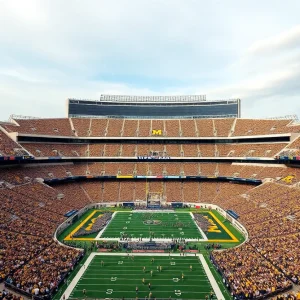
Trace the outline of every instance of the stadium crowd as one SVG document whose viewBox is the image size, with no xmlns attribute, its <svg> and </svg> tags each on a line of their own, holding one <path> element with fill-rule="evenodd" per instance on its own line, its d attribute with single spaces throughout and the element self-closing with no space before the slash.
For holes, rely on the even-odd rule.
<svg viewBox="0 0 300 300">
<path fill-rule="evenodd" d="M 300 191 L 299 187 L 290 187 L 282 184 L 274 183 L 266 183 L 258 187 L 249 191 L 242 197 L 228 198 L 225 202 L 216 199 L 217 204 L 225 208 L 232 209 L 240 216 L 240 220 L 247 228 L 249 235 L 249 241 L 239 248 L 212 253 L 212 258 L 220 270 L 235 296 L 242 298 L 252 297 L 254 295 L 259 296 L 287 288 L 292 283 L 299 284 L 300 274 L 299 262 L 300 254 L 298 245 L 300 229 L 299 217 L 300 205 L 299 207 Z M 231 259 L 235 256 L 235 260 Z"/>
<path fill-rule="evenodd" d="M 231 250 L 232 251 L 213 252 L 211 257 L 220 270 L 231 289 L 232 295 L 240 299 L 245 299 L 258 298 L 273 293 L 277 290 L 287 289 L 291 287 L 291 282 L 267 260 L 262 257 L 251 245 L 246 244 L 242 246 Z"/>
<path fill-rule="evenodd" d="M 58 285 L 72 269 L 82 255 L 82 252 L 74 249 L 68 249 L 60 245 L 52 239 L 57 226 L 65 220 L 64 214 L 72 208 L 77 206 L 81 206 L 81 201 L 76 204 L 76 197 L 69 198 L 66 194 L 63 200 L 57 198 L 58 192 L 46 185 L 37 183 L 27 183 L 27 184 L 16 186 L 1 186 L 0 192 L 0 279 L 5 280 L 6 284 L 30 295 L 37 296 L 45 296 L 50 297 L 51 293 L 57 289 Z"/>
<path fill-rule="evenodd" d="M 3 168 L 0 177 L 1 181 L 6 181 L 13 184 L 19 184 L 26 183 L 35 178 L 53 179 L 54 178 L 66 178 L 72 176 L 89 176 L 118 175 L 150 175 L 154 176 L 171 175 L 184 176 L 182 175 L 222 176 L 259 179 L 263 180 L 269 178 L 277 180 L 282 184 L 291 185 L 300 181 L 300 172 L 297 168 L 292 168 L 280 165 L 267 166 L 263 164 L 256 164 L 236 163 L 232 164 L 228 163 L 192 163 L 186 162 L 181 164 L 166 162 L 137 163 L 127 162 L 120 162 L 116 163 L 112 162 L 98 163 L 69 163 L 61 165 L 55 165 L 31 166 L 8 168 Z"/>
<path fill-rule="evenodd" d="M 66 248 L 55 243 L 53 243 L 39 254 L 32 259 L 26 264 L 11 275 L 7 276 L 6 282 L 25 292 L 34 296 L 44 296 L 51 295 L 58 287 L 68 273 L 73 270 L 74 266 L 83 254 L 74 249 Z"/>
</svg>

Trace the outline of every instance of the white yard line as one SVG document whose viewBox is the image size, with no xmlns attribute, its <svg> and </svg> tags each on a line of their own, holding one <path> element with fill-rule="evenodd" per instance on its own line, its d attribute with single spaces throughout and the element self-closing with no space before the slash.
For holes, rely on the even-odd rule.
<svg viewBox="0 0 300 300">
<path fill-rule="evenodd" d="M 210 282 L 216 296 L 218 300 L 225 300 L 224 296 L 221 291 L 214 277 L 211 272 L 207 263 L 203 255 L 201 254 L 199 254 L 199 258 L 202 264 Z"/>
<path fill-rule="evenodd" d="M 139 209 L 131 211 L 134 213 L 175 213 L 175 211 L 173 210 L 160 210 L 162 209 L 154 210 L 148 210 Z"/>
<path fill-rule="evenodd" d="M 157 211 L 155 210 L 151 211 L 147 210 L 137 210 L 132 212 L 122 211 L 114 212 L 111 219 L 110 220 L 104 228 L 99 232 L 95 238 L 95 240 L 117 241 L 119 242 L 122 240 L 119 238 L 103 238 L 102 235 L 105 231 L 109 225 L 118 213 L 147 213 L 151 212 L 156 213 L 175 213 L 175 211 L 167 211 L 161 210 Z M 190 242 L 203 242 L 208 240 L 207 236 L 205 234 L 195 221 L 192 212 L 190 212 L 190 215 L 193 221 L 197 227 L 203 237 L 204 238 L 184 238 L 185 241 Z M 172 241 L 172 238 L 158 238 L 154 237 L 153 239 L 152 237 L 152 241 L 163 242 L 168 242 Z M 140 238 L 131 238 L 131 240 L 129 241 L 138 242 Z M 151 238 L 149 237 L 143 237 L 144 242 Z M 179 239 L 179 237 L 177 238 L 173 238 L 175 239 Z"/>
<path fill-rule="evenodd" d="M 109 224 L 114 218 L 115 217 L 117 212 L 115 211 L 112 215 L 111 219 L 109 221 L 103 229 L 99 231 L 99 232 L 95 238 L 95 240 L 100 240 L 100 238 L 103 233 L 106 229 Z"/>
<path fill-rule="evenodd" d="M 154 238 L 156 237 L 152 238 L 152 241 L 159 242 L 170 242 L 173 240 L 170 238 Z M 119 238 L 97 238 L 96 236 L 95 240 L 115 241 L 119 241 L 120 243 L 121 239 Z M 200 239 L 184 238 L 185 241 L 192 242 L 203 242 L 208 240 L 206 239 Z M 131 237 L 130 242 L 139 242 L 139 238 L 132 238 Z M 141 243 L 147 242 L 151 239 L 148 237 L 143 237 L 143 241 Z M 128 242 L 123 240 L 122 240 L 122 242 Z M 173 238 L 176 239 L 180 239 L 178 238 Z"/>
<path fill-rule="evenodd" d="M 71 296 L 70 295 L 80 279 L 83 275 L 85 271 L 88 267 L 94 257 L 97 253 L 92 253 L 87 259 L 83 265 L 79 270 L 76 275 L 71 282 L 65 291 L 60 299 L 60 300 L 67 299 Z"/>
<path fill-rule="evenodd" d="M 208 239 L 206 235 L 201 228 L 197 223 L 195 220 L 194 216 L 192 212 L 190 212 L 191 217 L 198 229 L 202 235 L 203 237 L 203 239 L 198 240 L 201 241 L 207 241 Z"/>
</svg>

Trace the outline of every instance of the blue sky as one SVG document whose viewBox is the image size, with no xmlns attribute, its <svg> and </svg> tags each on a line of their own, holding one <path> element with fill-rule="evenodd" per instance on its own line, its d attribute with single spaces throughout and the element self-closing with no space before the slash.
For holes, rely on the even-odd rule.
<svg viewBox="0 0 300 300">
<path fill-rule="evenodd" d="M 208 100 L 235 98 L 242 98 L 242 117 L 267 117 L 300 114 L 300 0 L 271 1 L 159 0 L 111 0 L 107 1 L 51 0 L 47 1 L 19 0 L 0 0 L 0 120 L 7 120 L 11 114 L 17 114 L 44 117 L 66 117 L 66 101 L 67 97 L 97 99 L 103 94 L 162 95 L 206 94 Z"/>
</svg>

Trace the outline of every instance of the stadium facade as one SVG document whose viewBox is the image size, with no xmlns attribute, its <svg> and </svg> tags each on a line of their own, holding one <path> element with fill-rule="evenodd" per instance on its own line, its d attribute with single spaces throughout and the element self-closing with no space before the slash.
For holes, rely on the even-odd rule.
<svg viewBox="0 0 300 300">
<path fill-rule="evenodd" d="M 120 118 L 141 119 L 170 119 L 203 118 L 240 118 L 240 99 L 221 100 L 211 101 L 206 101 L 206 97 L 203 95 L 177 96 L 137 96 L 115 95 L 101 95 L 100 100 L 91 100 L 67 99 L 68 117 Z"/>
</svg>

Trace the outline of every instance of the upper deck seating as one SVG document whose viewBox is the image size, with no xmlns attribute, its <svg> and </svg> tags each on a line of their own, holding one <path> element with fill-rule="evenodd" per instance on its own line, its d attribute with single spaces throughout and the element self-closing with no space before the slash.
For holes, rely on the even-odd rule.
<svg viewBox="0 0 300 300">
<path fill-rule="evenodd" d="M 14 119 L 18 125 L 8 125 L 4 128 L 10 132 L 15 132 L 34 135 L 39 135 L 62 136 L 74 136 L 75 132 L 71 128 L 69 119 L 65 118 L 57 118 L 53 119 Z"/>
<path fill-rule="evenodd" d="M 91 119 L 87 118 L 72 118 L 71 120 L 73 124 L 75 131 L 77 135 L 77 136 L 82 137 L 90 136 L 91 132 Z"/>
<path fill-rule="evenodd" d="M 0 156 L 19 156 L 28 155 L 27 151 L 20 146 L 20 145 L 15 142 L 8 136 L 3 132 L 0 129 Z"/>
<path fill-rule="evenodd" d="M 197 119 L 196 122 L 197 132 L 197 136 L 200 137 L 212 137 L 214 136 L 213 119 Z"/>
<path fill-rule="evenodd" d="M 133 120 L 120 118 L 106 118 L 101 119 L 87 118 L 69 118 L 61 119 L 14 119 L 15 123 L 1 125 L 7 132 L 17 132 L 25 134 L 38 135 L 63 136 L 94 137 L 156 137 L 160 136 L 169 137 L 228 137 L 235 136 L 270 135 L 285 133 L 300 133 L 300 126 L 291 120 L 275 120 L 253 119 L 216 118 L 212 119 L 167 119 L 163 120 L 151 119 L 137 119 Z"/>
<path fill-rule="evenodd" d="M 233 125 L 233 123 L 235 119 L 233 118 L 224 119 L 220 118 L 222 119 L 214 119 L 213 121 L 214 123 L 215 135 L 219 137 L 228 137 L 231 129 Z"/>
<path fill-rule="evenodd" d="M 237 136 L 268 135 L 284 133 L 295 132 L 299 132 L 300 127 L 290 126 L 291 120 L 271 120 L 249 119 L 237 119 L 233 134 L 233 136 Z"/>
<path fill-rule="evenodd" d="M 90 132 L 90 136 L 95 137 L 102 137 L 106 136 L 107 130 L 108 119 L 92 119 L 91 121 Z"/>
<path fill-rule="evenodd" d="M 111 137 L 119 137 L 123 135 L 123 131 L 124 119 L 109 119 L 108 121 L 107 132 L 106 136 Z"/>
</svg>

